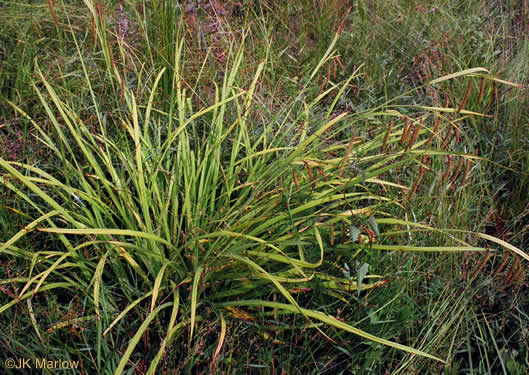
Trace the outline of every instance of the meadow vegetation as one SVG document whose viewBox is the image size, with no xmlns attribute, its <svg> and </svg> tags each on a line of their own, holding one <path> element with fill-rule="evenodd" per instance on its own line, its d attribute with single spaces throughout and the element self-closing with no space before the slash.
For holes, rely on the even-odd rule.
<svg viewBox="0 0 529 375">
<path fill-rule="evenodd" d="M 0 331 L 2 371 L 21 373 L 4 367 L 8 358 L 40 358 L 81 361 L 74 373 L 105 374 L 351 374 L 524 374 L 529 368 L 529 289 L 527 284 L 529 211 L 529 6 L 526 1 L 370 1 L 316 0 L 284 1 L 60 0 L 38 1 L 4 0 L 0 5 Z"/>
</svg>

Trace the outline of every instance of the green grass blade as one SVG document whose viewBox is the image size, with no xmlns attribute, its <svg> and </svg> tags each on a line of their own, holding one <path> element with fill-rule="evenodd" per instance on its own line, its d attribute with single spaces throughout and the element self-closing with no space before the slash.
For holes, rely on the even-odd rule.
<svg viewBox="0 0 529 375">
<path fill-rule="evenodd" d="M 433 80 L 428 83 L 431 85 L 456 78 L 467 75 L 477 73 L 488 73 L 490 72 L 486 69 L 481 67 L 475 67 L 477 68 L 473 68 L 462 70 L 462 71 L 446 75 Z"/>
<path fill-rule="evenodd" d="M 21 230 L 4 243 L 0 245 L 0 254 L 6 249 L 15 243 L 21 238 L 32 230 L 41 222 L 59 214 L 63 212 L 63 210 L 54 210 L 40 217 L 27 225 Z"/>
<path fill-rule="evenodd" d="M 130 341 L 125 352 L 122 357 L 114 373 L 116 375 L 121 375 L 132 354 L 134 350 L 137 345 L 153 319 L 158 315 L 160 311 L 173 304 L 171 301 L 160 306 L 150 313 L 146 318 Z"/>
<path fill-rule="evenodd" d="M 102 336 L 106 336 L 113 327 L 116 324 L 129 312 L 141 302 L 152 295 L 152 289 L 151 291 L 136 300 L 128 305 L 112 322 L 103 333 Z"/>
<path fill-rule="evenodd" d="M 101 285 L 102 275 L 103 271 L 109 252 L 107 251 L 100 260 L 97 265 L 94 274 L 94 301 L 95 311 L 98 318 L 98 320 L 100 316 L 99 307 L 99 297 Z"/>
<path fill-rule="evenodd" d="M 150 311 L 152 312 L 154 309 L 156 302 L 158 296 L 165 271 L 169 265 L 169 263 L 165 263 L 160 270 L 155 280 L 154 286 L 152 291 L 152 295 L 151 306 Z"/>
<path fill-rule="evenodd" d="M 192 288 L 191 305 L 190 332 L 189 341 L 189 345 L 191 345 L 196 317 L 196 313 L 198 298 L 198 291 L 200 279 L 203 269 L 200 265 L 197 269 L 194 276 Z"/>
<path fill-rule="evenodd" d="M 481 252 L 488 251 L 487 249 L 479 247 L 455 246 L 416 246 L 394 245 L 387 245 L 373 244 L 372 249 L 380 250 L 395 251 L 406 251 L 429 252 L 469 252 L 467 251 Z"/>
<path fill-rule="evenodd" d="M 241 300 L 229 302 L 219 304 L 226 307 L 233 306 L 244 306 L 267 307 L 276 309 L 280 309 L 294 313 L 301 313 L 305 316 L 318 320 L 324 323 L 337 328 L 354 334 L 358 336 L 374 342 L 400 350 L 444 363 L 446 363 L 444 360 L 419 350 L 414 349 L 410 347 L 377 337 L 330 316 L 318 311 L 300 308 L 300 310 L 295 306 L 286 304 L 259 300 Z"/>
<path fill-rule="evenodd" d="M 483 239 L 491 241 L 504 247 L 518 255 L 523 258 L 529 261 L 529 255 L 524 252 L 518 248 L 496 237 L 481 233 L 477 233 L 477 236 Z"/>
<path fill-rule="evenodd" d="M 139 231 L 124 229 L 89 228 L 74 229 L 62 228 L 38 228 L 36 229 L 42 232 L 55 233 L 65 234 L 80 235 L 102 235 L 123 236 L 127 236 L 134 237 L 143 238 L 151 240 L 162 243 L 168 246 L 172 246 L 170 242 L 160 237 L 150 233 Z"/>
<path fill-rule="evenodd" d="M 17 304 L 22 300 L 29 298 L 35 295 L 36 292 L 42 292 L 55 289 L 61 288 L 70 289 L 76 286 L 70 282 L 56 282 L 54 283 L 49 283 L 39 288 L 38 291 L 30 291 L 23 294 L 18 297 L 18 298 L 11 301 L 0 307 L 0 313 L 2 313 L 11 307 Z"/>
</svg>

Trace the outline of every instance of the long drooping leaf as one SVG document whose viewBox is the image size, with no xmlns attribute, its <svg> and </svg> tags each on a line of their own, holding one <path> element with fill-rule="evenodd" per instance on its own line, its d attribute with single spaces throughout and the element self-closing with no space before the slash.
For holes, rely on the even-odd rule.
<svg viewBox="0 0 529 375">
<path fill-rule="evenodd" d="M 246 306 L 261 307 L 261 306 L 284 310 L 292 313 L 303 314 L 303 315 L 320 321 L 324 323 L 357 335 L 368 340 L 411 353 L 417 355 L 436 360 L 446 364 L 446 362 L 439 358 L 426 353 L 401 344 L 377 337 L 354 327 L 333 317 L 318 311 L 301 308 L 299 309 L 295 306 L 286 304 L 261 300 L 241 300 L 229 302 L 219 304 L 224 307 L 237 306 Z"/>
</svg>

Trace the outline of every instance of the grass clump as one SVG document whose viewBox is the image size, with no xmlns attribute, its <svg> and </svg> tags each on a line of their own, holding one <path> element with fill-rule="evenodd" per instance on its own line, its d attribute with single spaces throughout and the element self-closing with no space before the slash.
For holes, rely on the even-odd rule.
<svg viewBox="0 0 529 375">
<path fill-rule="evenodd" d="M 257 35 L 273 35 L 267 16 L 286 27 L 284 15 L 274 13 L 274 6 L 264 1 L 246 11 L 235 5 L 228 11 L 216 2 L 202 8 L 192 2 L 187 8 L 163 1 L 115 6 L 85 0 L 90 18 L 67 18 L 67 8 L 51 7 L 60 46 L 70 59 L 45 72 L 41 58 L 31 61 L 35 105 L 25 106 L 9 91 L 2 105 L 22 120 L 39 141 L 33 147 L 47 154 L 47 163 L 0 157 L 1 179 L 6 199 L 3 217 L 16 217 L 22 228 L 1 220 L 6 234 L 0 245 L 0 252 L 9 262 L 2 283 L 1 315 L 20 318 L 19 324 L 0 333 L 11 355 L 49 355 L 54 347 L 66 346 L 66 358 L 81 359 L 83 371 L 102 373 L 156 373 L 166 371 L 198 373 L 293 371 L 299 369 L 321 373 L 381 371 L 455 371 L 479 364 L 483 370 L 518 369 L 521 349 L 501 357 L 508 345 L 495 341 L 486 308 L 497 295 L 482 295 L 491 279 L 508 289 L 523 282 L 524 251 L 486 232 L 462 211 L 471 210 L 484 222 L 481 204 L 491 197 L 471 195 L 480 188 L 481 167 L 489 162 L 487 156 L 473 154 L 471 126 L 488 120 L 486 98 L 499 99 L 494 92 L 499 85 L 520 86 L 499 80 L 484 68 L 468 67 L 425 77 L 425 81 L 381 95 L 376 64 L 355 65 L 336 52 L 352 34 L 345 21 L 351 18 L 367 21 L 375 14 L 368 3 L 353 11 L 339 3 L 339 21 L 321 6 L 317 18 L 303 17 L 316 29 L 310 38 L 326 40 L 325 48 L 308 49 L 304 70 L 275 93 L 276 71 L 289 72 L 287 64 L 275 70 L 282 53 L 271 42 L 259 46 Z M 491 266 L 491 244 L 508 249 L 515 263 Z M 447 285 L 445 275 L 458 275 L 463 250 L 467 255 L 463 277 Z M 30 329 L 30 346 L 21 339 L 20 324 Z M 361 103 L 361 83 L 374 99 Z M 439 101 L 439 92 L 453 93 L 446 104 Z M 237 14 L 234 23 L 226 23 L 221 14 Z M 339 32 L 329 37 L 324 28 L 330 24 Z M 497 277 L 480 280 L 490 267 Z M 204 19 L 218 22 L 205 32 Z M 430 102 L 413 99 L 430 92 Z M 307 5 L 285 7 L 287 14 Z M 163 14 L 156 22 L 151 17 L 157 9 Z"/>
</svg>

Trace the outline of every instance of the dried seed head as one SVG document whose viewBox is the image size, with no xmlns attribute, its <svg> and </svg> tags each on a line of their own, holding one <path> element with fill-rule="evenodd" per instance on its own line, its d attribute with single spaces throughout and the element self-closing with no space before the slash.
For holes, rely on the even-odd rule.
<svg viewBox="0 0 529 375">
<path fill-rule="evenodd" d="M 337 55 L 336 60 L 340 66 L 341 70 L 344 70 L 344 66 L 339 56 L 338 57 Z"/>
<path fill-rule="evenodd" d="M 453 127 L 453 131 L 456 139 L 456 143 L 459 144 L 460 142 L 460 133 L 459 129 L 455 124 Z"/>
<path fill-rule="evenodd" d="M 460 113 L 462 109 L 466 106 L 471 90 L 472 87 L 471 82 L 469 82 L 462 101 L 459 106 L 457 110 L 457 113 Z"/>
<path fill-rule="evenodd" d="M 390 121 L 388 125 L 388 128 L 386 134 L 384 138 L 383 144 L 381 148 L 381 152 L 384 152 L 387 145 L 387 144 L 393 125 L 392 121 Z"/>
<path fill-rule="evenodd" d="M 474 268 L 470 277 L 470 279 L 471 281 L 475 279 L 478 275 L 481 272 L 488 261 L 492 256 L 492 254 L 489 250 L 489 252 L 487 252 L 486 256 L 482 258 L 482 259 Z"/>
<path fill-rule="evenodd" d="M 324 179 L 326 181 L 328 181 L 328 179 L 324 173 L 321 167 L 317 166 L 317 169 L 320 174 Z"/>
<path fill-rule="evenodd" d="M 402 135 L 400 142 L 401 147 L 407 141 L 411 127 L 409 123 L 409 120 L 406 116 L 405 121 L 404 128 L 402 134 Z"/>
<path fill-rule="evenodd" d="M 410 190 L 410 191 L 406 199 L 409 202 L 412 198 L 413 197 L 422 181 L 424 174 L 425 173 L 420 173 L 422 172 L 422 168 L 421 171 L 419 174 L 416 181 L 415 182 Z"/>
<path fill-rule="evenodd" d="M 424 176 L 426 172 L 425 166 L 426 166 L 430 159 L 430 155 L 425 155 L 425 156 L 422 161 L 422 164 L 420 169 L 419 174 L 408 195 L 406 199 L 409 202 L 416 192 L 421 183 Z"/>
<path fill-rule="evenodd" d="M 441 181 L 441 185 L 445 185 L 443 184 L 445 183 L 447 178 L 450 173 L 452 166 L 452 159 L 449 155 L 447 158 L 447 166 L 446 170 L 442 176 Z"/>
<path fill-rule="evenodd" d="M 410 141 L 407 147 L 406 151 L 408 151 L 412 148 L 416 141 L 423 124 L 421 119 L 418 125 L 417 124 L 413 133 Z"/>
<path fill-rule="evenodd" d="M 319 89 L 319 93 L 320 95 L 323 91 L 325 84 L 325 78 L 323 77 L 321 77 L 321 84 Z"/>
<path fill-rule="evenodd" d="M 507 263 L 510 254 L 509 252 L 505 252 L 504 255 L 502 262 L 500 264 L 496 269 L 492 276 L 493 278 L 497 276 L 505 267 L 505 266 Z"/>
<path fill-rule="evenodd" d="M 314 188 L 316 184 L 316 181 L 313 175 L 312 170 L 310 166 L 306 160 L 303 161 L 307 169 L 309 176 L 310 180 L 312 183 L 312 187 Z"/>
<path fill-rule="evenodd" d="M 431 142 L 436 134 L 440 124 L 440 119 L 438 116 L 435 121 L 434 127 L 426 143 L 425 142 L 425 146 L 428 146 Z"/>
<path fill-rule="evenodd" d="M 295 170 L 292 170 L 294 181 L 295 184 L 297 189 L 299 190 L 299 184 L 297 176 L 295 172 Z"/>
</svg>

